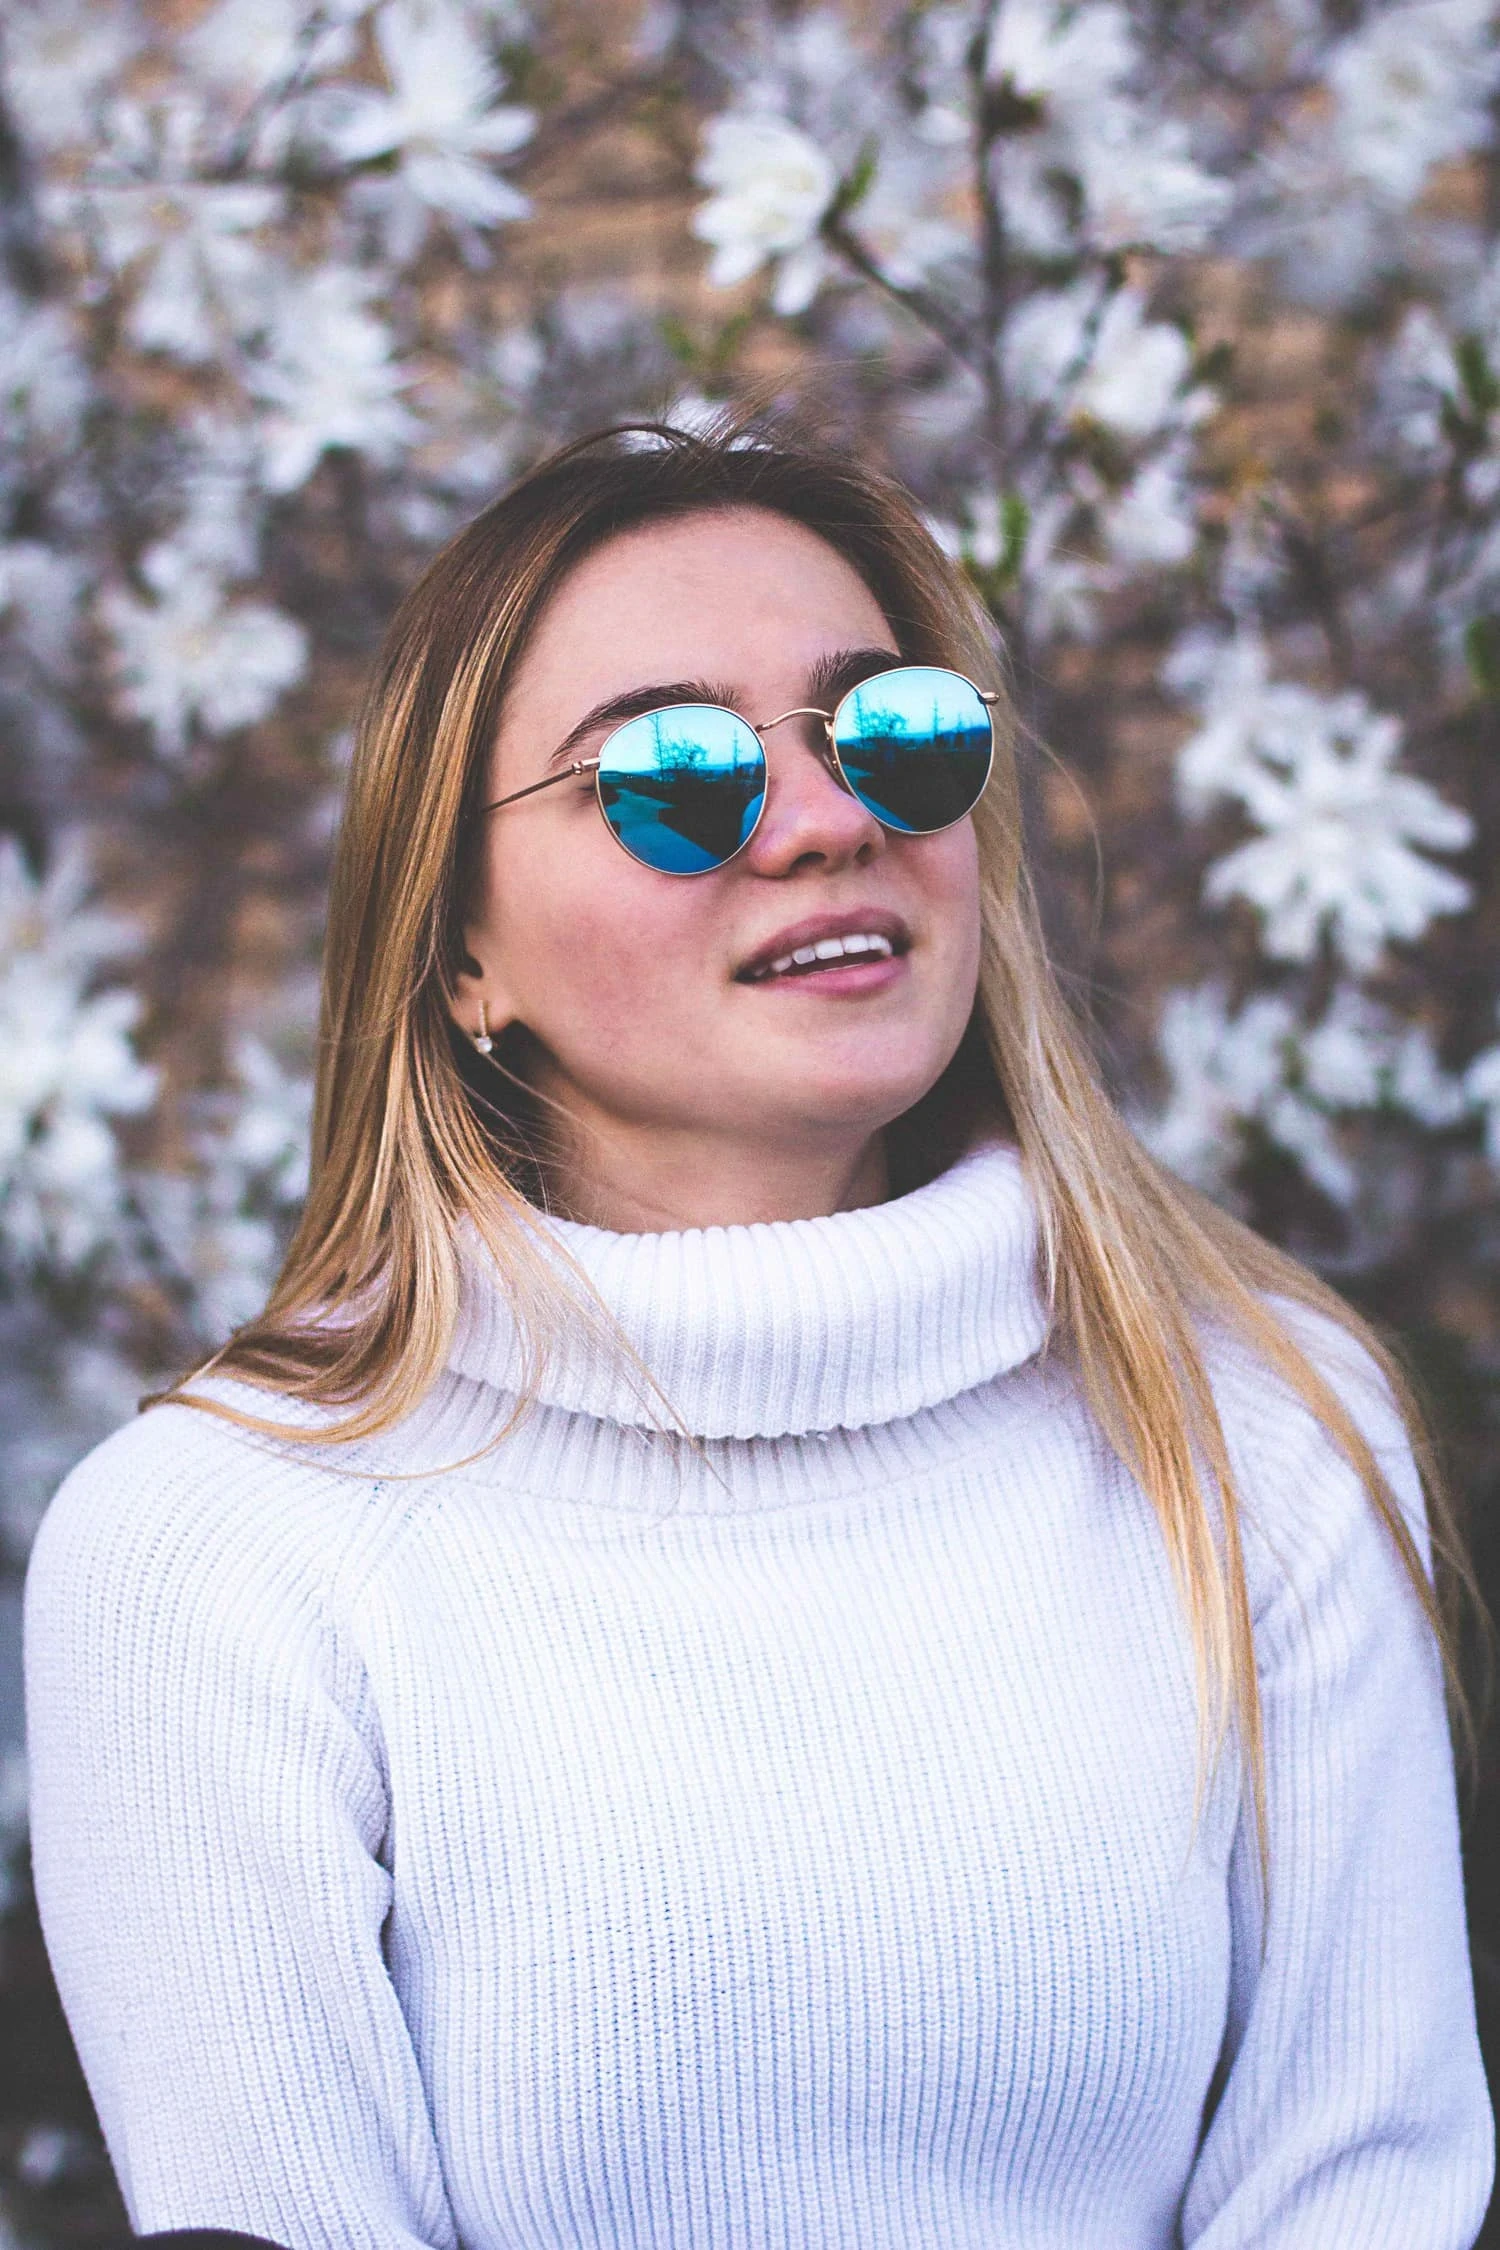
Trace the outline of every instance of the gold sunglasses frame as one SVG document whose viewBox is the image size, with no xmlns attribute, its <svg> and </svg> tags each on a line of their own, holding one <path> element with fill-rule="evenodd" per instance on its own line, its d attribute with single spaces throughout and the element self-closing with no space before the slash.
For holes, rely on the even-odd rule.
<svg viewBox="0 0 1500 2250">
<path fill-rule="evenodd" d="M 739 720 L 742 714 L 716 704 L 673 704 L 634 714 L 609 731 L 596 757 L 572 761 L 556 773 L 481 807 L 485 815 L 589 772 L 594 774 L 594 793 L 604 825 L 618 847 L 637 864 L 680 879 L 715 873 L 746 849 L 760 825 L 770 791 L 763 789 L 761 803 L 750 830 L 731 854 L 707 868 L 681 870 L 657 869 L 630 850 L 609 820 L 598 779 L 610 741 L 624 728 L 671 710 L 694 708 L 717 711 Z M 846 691 L 830 712 L 819 707 L 796 706 L 763 723 L 743 721 L 760 740 L 764 757 L 764 735 L 797 715 L 821 718 L 826 739 L 824 761 L 836 782 L 860 803 L 864 803 L 846 775 L 838 753 L 836 738 L 837 717 L 847 700 L 891 672 L 914 670 L 939 670 L 971 687 L 991 717 L 990 749 L 984 779 L 974 803 L 990 781 L 995 753 L 994 707 L 1002 700 L 997 691 L 987 691 L 953 667 L 901 664 L 871 674 Z M 967 817 L 961 813 L 954 820 L 928 830 L 909 830 L 887 827 L 888 834 L 933 835 Z"/>
</svg>

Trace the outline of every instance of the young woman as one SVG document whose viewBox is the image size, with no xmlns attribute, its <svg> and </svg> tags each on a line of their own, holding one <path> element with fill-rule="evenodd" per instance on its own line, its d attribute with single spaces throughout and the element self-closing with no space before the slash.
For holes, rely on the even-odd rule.
<svg viewBox="0 0 1500 2250">
<path fill-rule="evenodd" d="M 435 560 L 394 621 L 358 737 L 328 933 L 312 1190 L 267 1314 L 66 1480 L 34 1550 L 26 1622 L 36 1878 L 49 1950 L 134 2225 L 238 2227 L 305 2250 L 1415 2250 L 1461 2250 L 1481 2224 L 1493 2156 L 1465 1945 L 1434 1544 L 1398 1376 L 1352 1316 L 1307 1273 L 1157 1171 L 1104 1099 L 1050 977 L 1023 862 L 1011 728 L 983 619 L 905 497 L 874 473 L 771 426 L 690 437 L 644 425 L 568 447 L 498 500 Z"/>
</svg>

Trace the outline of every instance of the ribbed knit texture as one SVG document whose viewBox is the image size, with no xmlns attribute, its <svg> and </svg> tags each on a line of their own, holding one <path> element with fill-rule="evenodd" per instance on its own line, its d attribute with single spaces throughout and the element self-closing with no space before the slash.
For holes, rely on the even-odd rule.
<svg viewBox="0 0 1500 2250">
<path fill-rule="evenodd" d="M 1217 1391 L 1244 1487 L 1271 1802 L 1272 1894 L 1262 1930 L 1253 1829 L 1235 1760 L 1220 1763 L 1194 1829 L 1195 1714 L 1189 1642 L 1154 1516 L 1081 1407 L 1036 1293 L 1036 1221 L 1014 1154 L 994 1146 L 890 1205 L 812 1221 L 631 1238 L 550 1222 L 702 1444 L 651 1429 L 633 1386 L 574 1330 L 528 1420 L 474 1462 L 511 1407 L 516 1344 L 499 1287 L 474 1245 L 451 1369 L 409 1423 L 337 1461 L 169 1406 L 118 1432 L 69 1476 L 43 1522 L 27 1582 L 26 1653 L 36 1876 L 48 1950 L 135 2226 L 234 2226 L 316 2250 L 1450 2250 L 1471 2245 L 1491 2181 L 1492 2141 L 1465 1948 L 1454 1792 L 1435 1649 L 1363 1493 L 1322 1432 L 1241 1353 L 1216 1352 Z M 1343 1336 L 1300 1318 L 1422 1531 L 1410 1452 L 1371 1366 Z"/>
</svg>

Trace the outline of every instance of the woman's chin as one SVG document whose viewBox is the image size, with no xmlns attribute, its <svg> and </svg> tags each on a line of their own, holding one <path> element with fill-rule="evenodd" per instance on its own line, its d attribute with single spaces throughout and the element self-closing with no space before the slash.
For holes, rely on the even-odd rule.
<svg viewBox="0 0 1500 2250">
<path fill-rule="evenodd" d="M 766 1099 L 771 1089 L 762 1083 L 755 1106 L 758 1132 L 767 1147 L 826 1146 L 831 1139 L 858 1148 L 911 1109 L 933 1087 L 939 1071 L 907 1077 L 814 1075 L 799 1084 L 782 1084 L 779 1103 Z"/>
</svg>

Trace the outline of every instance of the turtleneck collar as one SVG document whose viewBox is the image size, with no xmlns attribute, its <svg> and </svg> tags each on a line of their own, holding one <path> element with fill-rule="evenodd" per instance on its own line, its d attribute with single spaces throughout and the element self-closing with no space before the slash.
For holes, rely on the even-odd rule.
<svg viewBox="0 0 1500 2250">
<path fill-rule="evenodd" d="M 943 1403 L 1034 1357 L 1046 1340 L 1049 1316 L 1039 1288 L 1037 1214 L 1015 1150 L 986 1143 L 929 1184 L 882 1204 L 810 1219 L 648 1234 L 620 1234 L 548 1216 L 541 1229 L 579 1268 L 688 1429 L 700 1439 L 774 1438 L 889 1423 Z M 505 1391 L 521 1387 L 518 1333 L 499 1277 L 477 1239 L 465 1238 L 463 1302 L 448 1364 L 465 1377 Z M 541 1404 L 627 1426 L 661 1424 L 662 1408 L 580 1328 L 565 1335 L 541 1376 Z"/>
</svg>

